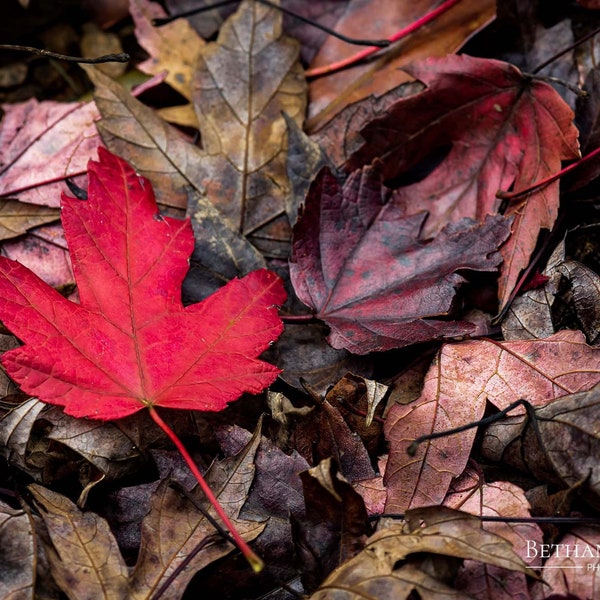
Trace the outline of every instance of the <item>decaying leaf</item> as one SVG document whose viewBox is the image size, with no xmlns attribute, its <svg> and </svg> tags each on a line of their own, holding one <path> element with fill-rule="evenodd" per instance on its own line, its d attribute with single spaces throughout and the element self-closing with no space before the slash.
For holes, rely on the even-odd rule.
<svg viewBox="0 0 600 600">
<path fill-rule="evenodd" d="M 99 144 L 99 138 L 94 124 L 99 112 L 92 102 L 63 103 L 31 99 L 22 103 L 4 106 L 4 115 L 0 129 L 0 146 L 2 150 L 2 159 L 0 163 L 0 196 L 16 198 L 24 202 L 48 206 L 58 207 L 61 192 L 65 189 L 64 182 L 65 178 L 73 178 L 78 185 L 83 185 L 87 161 Z"/>
<path fill-rule="evenodd" d="M 337 568 L 327 579 L 316 593 L 311 596 L 311 600 L 328 600 L 334 596 L 337 600 L 358 600 L 369 596 L 383 600 L 408 599 L 413 592 L 427 598 L 439 599 L 452 598 L 466 600 L 469 596 L 436 579 L 420 568 L 419 561 L 406 564 L 404 560 L 415 553 L 428 555 L 432 554 L 473 560 L 527 574 L 527 567 L 520 557 L 515 554 L 509 542 L 495 534 L 482 530 L 478 518 L 442 507 L 432 507 L 411 511 L 407 515 L 407 523 L 403 525 L 393 525 L 377 532 L 368 540 L 364 550 L 354 558 Z"/>
<path fill-rule="evenodd" d="M 205 193 L 241 234 L 250 235 L 265 227 L 262 233 L 286 243 L 289 237 L 289 226 L 285 217 L 285 202 L 289 191 L 286 168 L 287 132 L 282 110 L 298 124 L 302 123 L 306 103 L 303 73 L 298 59 L 299 49 L 295 41 L 282 35 L 280 11 L 257 2 L 245 1 L 222 27 L 216 42 L 208 44 L 203 48 L 194 81 L 194 101 L 202 137 L 203 149 L 207 156 L 201 165 L 205 173 Z"/>
<path fill-rule="evenodd" d="M 130 599 L 135 600 L 149 600 L 159 588 L 199 544 L 203 544 L 201 551 L 193 557 L 187 566 L 168 587 L 161 597 L 167 600 L 178 600 L 196 571 L 230 552 L 234 547 L 216 535 L 212 524 L 198 507 L 215 516 L 199 486 L 193 489 L 189 498 L 169 485 L 165 479 L 152 497 L 150 514 L 143 520 L 141 545 L 138 561 L 130 579 Z M 242 536 L 247 540 L 252 540 L 262 532 L 265 526 L 264 522 L 239 520 L 239 514 L 246 500 L 254 475 L 254 462 L 256 450 L 260 441 L 260 431 L 258 428 L 247 445 L 236 455 L 214 464 L 206 476 L 207 482 Z"/>
<path fill-rule="evenodd" d="M 421 443 L 414 457 L 407 455 L 407 448 L 414 439 L 420 436 L 460 426 L 482 418 L 487 400 L 502 410 L 522 397 L 536 406 L 542 406 L 554 399 L 585 389 L 590 389 L 600 381 L 600 352 L 586 344 L 580 332 L 562 331 L 546 339 L 509 342 L 497 342 L 490 340 L 471 341 L 443 346 L 427 374 L 423 391 L 418 400 L 406 405 L 396 404 L 389 410 L 384 431 L 390 443 L 390 453 L 385 479 L 388 486 L 388 499 L 386 510 L 402 513 L 407 507 L 441 503 L 453 478 L 461 474 L 467 463 L 475 434 L 475 429 Z"/>
<path fill-rule="evenodd" d="M 520 71 L 508 63 L 463 55 L 422 61 L 406 69 L 429 87 L 421 93 L 398 102 L 384 116 L 367 125 L 361 133 L 368 142 L 349 160 L 348 167 L 355 169 L 379 157 L 382 162 L 385 180 L 397 178 L 411 167 L 438 151 L 450 149 L 439 166 L 425 179 L 405 189 L 413 200 L 414 210 L 427 210 L 429 214 L 423 232 L 425 238 L 433 235 L 448 223 L 466 217 L 482 220 L 489 214 L 496 214 L 501 206 L 495 192 L 510 189 L 521 190 L 559 171 L 562 161 L 579 157 L 577 134 L 571 109 L 549 85 L 522 75 Z M 558 207 L 558 182 L 554 182 L 520 199 L 509 202 L 505 214 L 515 216 L 511 236 L 502 249 L 503 262 L 499 294 L 502 306 L 513 288 L 521 269 L 525 267 L 534 248 L 541 228 L 551 229 L 556 219 Z"/>
<path fill-rule="evenodd" d="M 582 486 L 587 499 L 596 506 L 600 506 L 600 471 L 598 466 L 600 454 L 600 441 L 597 429 L 597 413 L 600 400 L 600 385 L 589 390 L 564 396 L 535 409 L 538 435 L 530 420 L 524 415 L 509 417 L 486 428 L 482 444 L 482 452 L 485 457 L 496 462 L 501 461 L 525 472 L 530 472 L 540 480 L 571 486 Z"/>
<path fill-rule="evenodd" d="M 295 227 L 290 275 L 297 296 L 331 327 L 329 341 L 334 348 L 345 348 L 358 354 L 390 349 L 429 340 L 463 335 L 476 330 L 472 323 L 451 319 L 456 290 L 465 280 L 458 270 L 494 271 L 500 260 L 497 249 L 509 234 L 510 222 L 501 216 L 487 217 L 482 225 L 466 220 L 450 225 L 429 243 L 419 239 L 426 213 L 406 216 L 408 197 L 394 193 L 382 185 L 370 167 L 352 174 L 342 187 L 328 170 L 322 171 L 310 189 L 301 218 Z"/>
<path fill-rule="evenodd" d="M 296 552 L 304 566 L 303 583 L 306 589 L 315 589 L 334 568 L 355 556 L 360 551 L 367 536 L 373 531 L 362 498 L 338 472 L 337 465 L 330 459 L 325 459 L 314 467 L 300 474 L 303 486 L 306 510 L 305 515 L 294 518 L 294 539 Z"/>
<path fill-rule="evenodd" d="M 47 554 L 51 564 L 53 577 L 61 589 L 66 592 L 71 600 L 82 600 L 89 597 L 104 600 L 126 600 L 128 571 L 107 522 L 93 513 L 83 513 L 67 498 L 40 485 L 30 485 L 29 490 L 38 506 L 52 542 L 53 548 L 47 548 Z"/>
<path fill-rule="evenodd" d="M 521 339 L 547 338 L 555 332 L 551 311 L 555 296 L 558 291 L 561 275 L 561 265 L 564 261 L 564 243 L 561 242 L 549 258 L 543 275 L 549 279 L 540 287 L 526 291 L 515 299 L 510 305 L 506 316 L 501 323 L 503 336 L 506 341 Z"/>
<path fill-rule="evenodd" d="M 164 205 L 184 209 L 187 205 L 187 197 L 188 191 L 202 188 L 198 167 L 202 154 L 198 148 L 187 141 L 181 133 L 157 116 L 154 111 L 137 100 L 119 84 L 91 66 L 87 66 L 86 71 L 95 86 L 94 99 L 102 118 L 96 125 L 105 144 L 112 151 L 122 156 L 133 164 L 140 173 L 151 180 L 156 191 L 158 202 Z"/>
<path fill-rule="evenodd" d="M 0 501 L 0 596 L 5 600 L 33 600 L 36 574 L 36 558 L 37 550 L 31 519 L 27 512 L 13 508 Z"/>
</svg>

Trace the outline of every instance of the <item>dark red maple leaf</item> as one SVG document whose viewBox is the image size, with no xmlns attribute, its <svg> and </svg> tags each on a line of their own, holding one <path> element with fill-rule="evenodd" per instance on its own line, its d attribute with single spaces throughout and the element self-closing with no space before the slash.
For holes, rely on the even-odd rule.
<svg viewBox="0 0 600 600">
<path fill-rule="evenodd" d="M 344 348 L 358 354 L 395 348 L 429 340 L 468 334 L 476 328 L 472 323 L 457 320 L 452 308 L 457 289 L 466 279 L 456 271 L 465 270 L 492 271 L 501 260 L 497 249 L 509 234 L 510 220 L 500 216 L 489 217 L 481 224 L 467 219 L 444 228 L 433 241 L 425 242 L 419 239 L 426 213 L 407 216 L 407 198 L 383 186 L 370 167 L 352 174 L 342 187 L 328 170 L 323 170 L 310 188 L 302 215 L 294 229 L 294 241 L 289 273 L 298 298 L 315 311 L 315 315 L 331 327 L 330 344 L 336 348 Z"/>
<path fill-rule="evenodd" d="M 421 93 L 399 100 L 389 108 L 386 114 L 365 126 L 360 132 L 366 143 L 351 156 L 346 166 L 351 171 L 377 159 L 386 181 L 396 179 L 422 161 L 440 151 L 448 151 L 444 159 L 426 178 L 404 189 L 412 198 L 412 214 L 426 209 L 429 214 L 424 227 L 424 237 L 432 237 L 448 223 L 466 217 L 483 221 L 488 214 L 496 214 L 502 204 L 495 194 L 512 186 L 518 192 L 560 171 L 561 161 L 579 158 L 578 133 L 573 123 L 573 112 L 552 87 L 520 72 L 515 66 L 501 61 L 467 56 L 450 55 L 443 58 L 432 58 L 412 64 L 405 70 L 428 86 Z M 523 200 L 510 202 L 503 214 L 514 217 L 511 236 L 501 249 L 503 261 L 499 283 L 499 298 L 502 306 L 506 303 L 521 270 L 527 265 L 541 228 L 552 229 L 558 213 L 559 190 L 557 181 L 528 194 Z"/>
<path fill-rule="evenodd" d="M 80 304 L 68 301 L 21 264 L 0 256 L 0 319 L 25 345 L 5 353 L 1 361 L 9 375 L 27 392 L 49 403 L 61 405 L 69 415 L 105 420 L 122 418 L 146 407 L 182 452 L 186 451 L 153 408 L 160 407 L 218 411 L 245 392 L 259 392 L 275 380 L 280 369 L 256 358 L 282 333 L 282 323 L 276 310 L 286 297 L 280 278 L 268 270 L 255 271 L 240 280 L 233 280 L 204 301 L 184 308 L 181 299 L 181 286 L 195 242 L 189 221 L 160 216 L 151 186 L 124 161 L 100 147 L 100 162 L 89 161 L 89 199 L 84 201 L 62 196 L 62 218 L 80 298 Z M 185 458 L 197 477 L 202 477 L 188 454 Z"/>
</svg>

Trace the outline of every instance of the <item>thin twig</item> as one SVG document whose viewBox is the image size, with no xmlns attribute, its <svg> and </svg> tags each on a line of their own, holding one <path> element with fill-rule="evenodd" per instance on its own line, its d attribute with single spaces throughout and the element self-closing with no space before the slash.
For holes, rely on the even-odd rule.
<svg viewBox="0 0 600 600">
<path fill-rule="evenodd" d="M 418 437 L 409 445 L 406 451 L 409 456 L 414 456 L 416 453 L 420 444 L 426 441 L 454 435 L 473 428 L 493 423 L 505 417 L 510 412 L 520 406 L 524 406 L 529 414 L 530 418 L 537 423 L 535 414 L 533 408 L 529 402 L 523 399 L 514 402 L 504 409 L 492 415 L 456 428 L 435 432 Z"/>
<path fill-rule="evenodd" d="M 588 517 L 514 517 L 489 516 L 483 515 L 479 516 L 475 515 L 482 521 L 492 522 L 515 523 L 519 523 L 560 524 L 600 524 L 600 518 Z M 369 516 L 369 519 L 374 521 L 383 518 L 399 519 L 403 520 L 407 516 L 403 513 L 382 513 Z"/>
<path fill-rule="evenodd" d="M 109 54 L 98 57 L 92 58 L 76 57 L 53 52 L 43 49 L 27 46 L 7 44 L 0 44 L 0 50 L 18 51 L 32 53 L 40 56 L 62 60 L 72 62 L 88 64 L 97 64 L 111 62 L 119 62 L 123 63 L 130 60 L 130 55 L 126 53 Z"/>
<path fill-rule="evenodd" d="M 375 46 L 379 48 L 390 46 L 390 40 L 374 40 L 353 38 L 339 33 L 328 27 L 281 6 L 274 3 L 269 0 L 256 0 L 261 4 L 280 11 L 298 20 L 308 24 L 348 43 L 354 45 Z M 161 26 L 183 17 L 187 17 L 232 3 L 235 0 L 223 0 L 215 3 L 166 17 L 153 19 L 152 24 L 156 26 Z"/>
</svg>

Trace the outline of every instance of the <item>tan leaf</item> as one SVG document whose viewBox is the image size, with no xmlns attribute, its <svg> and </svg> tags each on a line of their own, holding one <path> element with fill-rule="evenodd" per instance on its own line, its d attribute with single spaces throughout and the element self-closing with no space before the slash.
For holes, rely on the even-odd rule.
<svg viewBox="0 0 600 600">
<path fill-rule="evenodd" d="M 30 229 L 39 225 L 49 223 L 59 219 L 59 210 L 42 206 L 31 205 L 9 199 L 0 199 L 0 240 L 8 239 L 22 234 Z"/>
<path fill-rule="evenodd" d="M 128 570 L 120 553 L 115 539 L 106 521 L 94 513 L 81 511 L 67 498 L 42 486 L 31 484 L 29 490 L 40 509 L 54 550 L 49 549 L 48 556 L 52 566 L 52 573 L 56 582 L 70 600 L 87 600 L 91 598 L 95 600 L 128 600 L 127 585 Z"/>
<path fill-rule="evenodd" d="M 25 511 L 12 508 L 0 501 L 0 597 L 4 600 L 32 600 L 34 596 L 34 588 L 36 569 L 36 552 L 35 541 L 29 516 Z"/>
<path fill-rule="evenodd" d="M 290 232 L 285 218 L 285 202 L 289 189 L 286 168 L 287 134 L 283 111 L 298 124 L 302 123 L 306 102 L 305 96 L 306 88 L 301 67 L 298 61 L 299 49 L 296 41 L 282 35 L 280 11 L 257 2 L 245 1 L 221 28 L 217 42 L 207 44 L 202 50 L 194 83 L 194 102 L 200 126 L 204 150 L 213 160 L 207 167 L 206 194 L 240 232 L 246 235 L 254 233 L 279 218 L 279 223 L 271 225 L 270 235 L 284 241 Z"/>
<path fill-rule="evenodd" d="M 409 507 L 438 504 L 443 500 L 453 477 L 459 476 L 466 467 L 476 430 L 472 429 L 453 436 L 447 436 L 421 443 L 414 457 L 407 454 L 407 448 L 413 440 L 420 436 L 461 426 L 482 418 L 487 399 L 501 410 L 522 397 L 537 406 L 547 404 L 550 400 L 594 386 L 600 379 L 600 351 L 587 345 L 580 331 L 562 331 L 546 339 L 511 342 L 496 342 L 489 339 L 444 345 L 426 377 L 423 391 L 419 399 L 407 405 L 396 404 L 389 411 L 385 427 L 386 435 L 391 444 L 389 461 L 385 476 L 388 492 L 387 512 L 402 512 Z"/>
<path fill-rule="evenodd" d="M 470 597 L 452 589 L 428 575 L 418 568 L 418 562 L 414 561 L 410 566 L 399 563 L 411 555 L 423 553 L 476 560 L 523 573 L 527 572 L 525 563 L 514 553 L 509 542 L 494 534 L 482 530 L 480 520 L 470 515 L 442 507 L 413 510 L 407 514 L 407 523 L 394 525 L 379 531 L 370 538 L 362 552 L 333 571 L 317 592 L 311 596 L 311 600 L 358 600 L 367 597 L 382 600 L 406 598 L 414 591 L 429 599 L 458 598 L 465 599 Z"/>
<path fill-rule="evenodd" d="M 130 13 L 134 21 L 137 41 L 148 53 L 150 57 L 137 65 L 138 69 L 147 74 L 155 75 L 164 70 L 167 70 L 166 82 L 190 102 L 192 98 L 191 83 L 197 64 L 200 51 L 204 44 L 204 40 L 199 36 L 186 19 L 179 19 L 158 27 L 152 25 L 152 19 L 166 16 L 165 12 L 159 4 L 145 0 L 130 0 Z M 185 114 L 193 117 L 193 122 L 187 122 L 189 126 L 197 127 L 197 121 L 191 104 L 185 106 Z M 163 118 L 170 120 L 166 113 L 162 113 Z M 177 112 L 184 110 L 180 105 Z M 180 123 L 181 119 L 176 122 Z"/>
</svg>

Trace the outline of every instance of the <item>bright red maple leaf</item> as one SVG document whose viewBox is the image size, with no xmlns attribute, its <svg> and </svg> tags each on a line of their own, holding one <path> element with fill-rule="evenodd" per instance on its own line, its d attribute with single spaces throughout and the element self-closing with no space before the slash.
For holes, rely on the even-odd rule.
<svg viewBox="0 0 600 600">
<path fill-rule="evenodd" d="M 62 220 L 69 247 L 81 303 L 68 301 L 21 264 L 0 257 L 0 319 L 26 345 L 3 354 L 2 362 L 9 375 L 28 393 L 50 403 L 62 405 L 69 415 L 106 420 L 124 417 L 148 406 L 218 411 L 245 392 L 258 392 L 273 382 L 280 370 L 256 358 L 283 330 L 276 308 L 286 297 L 279 277 L 267 270 L 256 271 L 239 280 L 234 280 L 204 301 L 184 308 L 180 291 L 194 243 L 190 222 L 159 216 L 150 182 L 138 176 L 125 161 L 99 148 L 100 162 L 89 162 L 89 201 L 84 201 L 62 196 Z"/>
<path fill-rule="evenodd" d="M 63 406 L 66 414 L 105 420 L 128 416 L 147 406 L 153 419 L 174 442 L 240 548 L 255 570 L 260 570 L 262 563 L 251 551 L 232 524 L 179 439 L 154 410 L 156 406 L 218 412 L 244 392 L 259 392 L 275 380 L 280 369 L 256 358 L 280 335 L 283 326 L 276 309 L 286 296 L 280 277 L 264 269 L 232 281 L 202 302 L 184 308 L 181 299 L 181 286 L 195 242 L 189 221 L 160 216 L 150 184 L 121 159 L 99 147 L 100 162 L 89 161 L 89 199 L 84 201 L 62 196 L 62 218 L 80 298 L 80 304 L 69 301 L 19 263 L 0 256 L 0 319 L 25 345 L 3 354 L 2 363 L 10 376 L 21 385 L 22 389 L 46 402 Z"/>
</svg>

